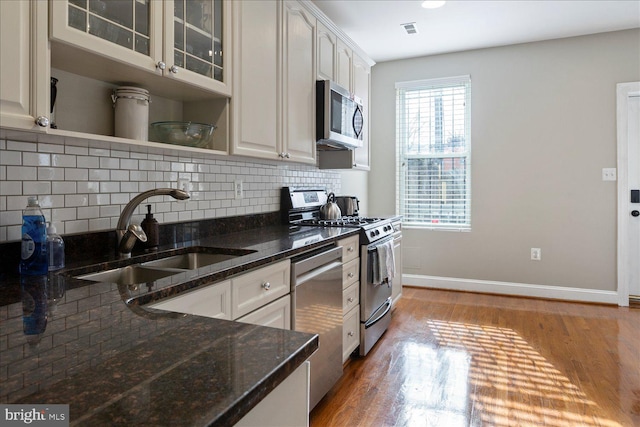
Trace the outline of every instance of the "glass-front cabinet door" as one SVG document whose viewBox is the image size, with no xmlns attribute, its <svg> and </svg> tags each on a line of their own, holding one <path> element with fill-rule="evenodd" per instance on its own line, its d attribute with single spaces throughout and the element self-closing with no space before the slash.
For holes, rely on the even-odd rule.
<svg viewBox="0 0 640 427">
<path fill-rule="evenodd" d="M 50 36 L 52 40 L 77 47 L 96 54 L 155 72 L 157 62 L 162 60 L 162 47 L 163 37 L 162 24 L 163 2 L 154 0 L 53 0 L 49 2 L 51 18 Z"/>
<path fill-rule="evenodd" d="M 205 87 L 211 87 L 215 88 L 227 84 L 225 65 L 223 58 L 224 47 L 229 45 L 226 27 L 230 26 L 230 14 L 227 20 L 228 2 L 221 0 L 174 0 L 165 2 L 165 28 L 164 55 L 169 72 L 173 77 Z"/>
<path fill-rule="evenodd" d="M 174 65 L 218 81 L 223 81 L 222 39 L 222 0 L 174 0 L 173 15 L 174 40 L 173 47 Z"/>
<path fill-rule="evenodd" d="M 150 15 L 151 9 L 149 0 L 120 0 L 116 1 L 74 0 L 68 0 L 68 25 L 71 27 L 150 57 Z"/>
<path fill-rule="evenodd" d="M 229 43 L 228 30 L 230 19 L 226 0 L 53 0 L 49 2 L 51 9 L 51 40 L 77 46 L 86 51 L 178 80 L 222 93 L 228 93 L 226 77 L 231 74 L 224 68 L 223 51 L 225 43 Z"/>
</svg>

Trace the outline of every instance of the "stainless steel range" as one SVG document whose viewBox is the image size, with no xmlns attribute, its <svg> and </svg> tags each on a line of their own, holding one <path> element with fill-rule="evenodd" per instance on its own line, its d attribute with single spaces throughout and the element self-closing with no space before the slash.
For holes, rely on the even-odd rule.
<svg viewBox="0 0 640 427">
<path fill-rule="evenodd" d="M 325 220 L 320 218 L 320 207 L 327 203 L 328 194 L 325 189 L 312 189 L 283 187 L 281 194 L 281 210 L 284 222 L 289 224 L 294 229 L 308 226 L 323 227 L 337 227 L 360 228 L 359 244 L 361 249 L 360 283 L 360 317 L 361 321 L 359 355 L 366 355 L 386 330 L 391 320 L 391 309 L 392 301 L 391 297 L 393 277 L 379 273 L 379 255 L 378 250 L 393 251 L 394 228 L 390 219 L 353 216 L 344 216 L 338 219 Z"/>
</svg>

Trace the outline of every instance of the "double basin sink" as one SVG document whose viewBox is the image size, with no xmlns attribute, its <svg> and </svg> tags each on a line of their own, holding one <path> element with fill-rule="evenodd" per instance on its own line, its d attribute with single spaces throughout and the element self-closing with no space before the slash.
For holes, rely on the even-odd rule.
<svg viewBox="0 0 640 427">
<path fill-rule="evenodd" d="M 132 264 L 102 271 L 78 275 L 73 275 L 73 278 L 97 282 L 107 282 L 131 286 L 152 282 L 163 278 L 219 263 L 256 252 L 255 250 L 222 248 L 198 247 L 184 248 L 184 253 L 169 255 L 165 257 L 144 262 L 133 262 Z"/>
</svg>

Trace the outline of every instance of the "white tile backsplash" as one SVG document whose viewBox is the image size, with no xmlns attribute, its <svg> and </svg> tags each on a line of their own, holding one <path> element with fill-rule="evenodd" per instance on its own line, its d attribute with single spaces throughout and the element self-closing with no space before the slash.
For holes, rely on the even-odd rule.
<svg viewBox="0 0 640 427">
<path fill-rule="evenodd" d="M 26 206 L 28 196 L 38 195 L 47 220 L 55 222 L 58 232 L 62 234 L 81 233 L 113 229 L 124 206 L 139 192 L 162 187 L 177 187 L 177 178 L 189 178 L 192 197 L 189 201 L 176 201 L 169 197 L 153 197 L 143 202 L 132 219 L 139 223 L 144 217 L 147 204 L 151 204 L 154 217 L 161 223 L 204 219 L 279 211 L 280 207 L 280 188 L 284 186 L 303 186 L 324 187 L 333 192 L 340 192 L 340 172 L 318 170 L 315 166 L 195 153 L 179 152 L 172 149 L 155 149 L 117 144 L 117 149 L 103 148 L 104 142 L 66 138 L 58 136 L 25 134 L 11 132 L 11 136 L 0 140 L 0 242 L 20 240 L 21 210 Z M 233 183 L 237 180 L 243 181 L 244 198 L 235 200 Z"/>
</svg>

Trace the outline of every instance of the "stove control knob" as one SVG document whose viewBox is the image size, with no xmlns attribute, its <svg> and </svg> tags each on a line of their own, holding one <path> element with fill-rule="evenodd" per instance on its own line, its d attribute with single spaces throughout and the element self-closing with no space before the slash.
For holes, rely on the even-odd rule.
<svg viewBox="0 0 640 427">
<path fill-rule="evenodd" d="M 370 234 L 371 237 L 375 237 L 375 232 L 373 231 L 371 231 Z"/>
</svg>

